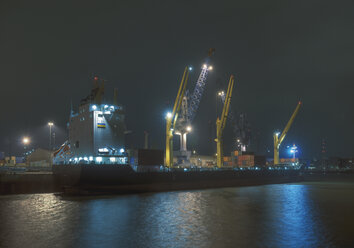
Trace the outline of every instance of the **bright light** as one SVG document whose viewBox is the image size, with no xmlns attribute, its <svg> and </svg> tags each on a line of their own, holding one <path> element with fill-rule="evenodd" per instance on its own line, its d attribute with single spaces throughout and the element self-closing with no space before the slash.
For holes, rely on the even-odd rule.
<svg viewBox="0 0 354 248">
<path fill-rule="evenodd" d="M 109 111 L 105 111 L 104 114 L 111 114 L 111 112 Z"/>
<path fill-rule="evenodd" d="M 218 94 L 219 96 L 223 96 L 225 94 L 224 91 L 219 91 Z"/>
<path fill-rule="evenodd" d="M 124 148 L 121 148 L 120 151 L 120 153 L 124 153 L 125 152 Z"/>
<path fill-rule="evenodd" d="M 166 116 L 168 119 L 172 118 L 172 113 L 170 112 L 169 111 L 166 115 Z"/>
<path fill-rule="evenodd" d="M 79 157 L 79 161 L 83 160 L 82 159 L 82 157 Z"/>
<path fill-rule="evenodd" d="M 275 135 L 278 136 L 279 136 L 280 132 L 275 132 Z"/>
<path fill-rule="evenodd" d="M 105 110 L 107 107 L 108 109 L 108 105 L 104 105 Z"/>
<path fill-rule="evenodd" d="M 98 149 L 99 153 L 105 153 L 109 152 L 108 148 L 104 147 L 106 148 L 100 148 Z"/>
<path fill-rule="evenodd" d="M 295 144 L 291 147 L 290 148 L 289 152 L 293 154 L 294 156 L 293 158 L 295 158 L 295 152 L 296 154 L 298 152 L 297 147 Z"/>
<path fill-rule="evenodd" d="M 48 122 L 48 126 L 53 126 L 55 124 L 52 122 Z"/>
<path fill-rule="evenodd" d="M 28 137 L 24 137 L 22 140 L 23 144 L 26 145 L 30 143 L 30 139 Z"/>
<path fill-rule="evenodd" d="M 194 69 L 191 67 L 188 68 L 190 72 L 191 71 Z"/>
<path fill-rule="evenodd" d="M 214 67 L 210 66 L 209 65 L 208 70 L 213 70 L 213 68 Z"/>
<path fill-rule="evenodd" d="M 115 162 L 116 160 L 116 158 L 114 157 L 110 157 L 110 162 Z"/>
<path fill-rule="evenodd" d="M 96 157 L 96 162 L 102 162 L 102 157 Z"/>
<path fill-rule="evenodd" d="M 86 161 L 88 161 L 88 157 L 86 157 L 82 158 Z"/>
<path fill-rule="evenodd" d="M 92 105 L 92 110 L 96 110 L 97 108 L 97 106 L 96 105 Z"/>
<path fill-rule="evenodd" d="M 76 157 L 75 156 L 74 161 L 78 161 L 78 158 Z"/>
<path fill-rule="evenodd" d="M 205 63 L 203 66 L 203 69 L 207 69 L 207 65 Z"/>
<path fill-rule="evenodd" d="M 90 156 L 89 159 L 89 161 L 93 161 L 93 156 Z"/>
<path fill-rule="evenodd" d="M 186 130 L 189 132 L 193 129 L 192 128 L 191 126 L 187 126 Z"/>
</svg>

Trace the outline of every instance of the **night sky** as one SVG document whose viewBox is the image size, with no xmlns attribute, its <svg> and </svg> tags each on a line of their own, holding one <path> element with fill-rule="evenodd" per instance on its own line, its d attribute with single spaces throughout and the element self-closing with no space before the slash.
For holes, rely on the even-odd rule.
<svg viewBox="0 0 354 248">
<path fill-rule="evenodd" d="M 81 98 L 88 95 L 92 85 L 91 80 L 94 74 L 106 80 L 106 100 L 111 101 L 115 86 L 119 91 L 119 100 L 126 108 L 127 128 L 133 132 L 127 138 L 132 146 L 139 147 L 143 146 L 144 130 L 150 131 L 150 143 L 152 147 L 163 149 L 165 136 L 165 113 L 172 107 L 184 67 L 190 65 L 194 67 L 188 87 L 193 88 L 209 48 L 214 47 L 216 51 L 211 63 L 214 68 L 207 81 L 206 89 L 189 140 L 189 148 L 204 154 L 213 153 L 215 149 L 214 134 L 216 115 L 216 91 L 226 86 L 230 73 L 236 76 L 234 93 L 231 103 L 233 111 L 246 113 L 252 128 L 253 136 L 253 151 L 272 156 L 273 139 L 272 134 L 275 129 L 283 129 L 300 99 L 303 105 L 294 123 L 282 145 L 283 150 L 294 142 L 300 147 L 300 157 L 311 158 L 319 156 L 322 138 L 326 139 L 328 156 L 354 157 L 354 5 L 353 1 L 304 0 L 294 1 L 273 0 L 211 1 L 25 1 L 0 0 L 0 61 L 1 91 L 0 151 L 21 153 L 20 139 L 25 135 L 31 136 L 33 147 L 47 147 L 49 136 L 48 121 L 54 120 L 58 143 L 64 142 L 71 101 L 76 108 Z M 231 150 L 232 129 L 229 124 L 225 131 L 225 153 Z"/>
</svg>

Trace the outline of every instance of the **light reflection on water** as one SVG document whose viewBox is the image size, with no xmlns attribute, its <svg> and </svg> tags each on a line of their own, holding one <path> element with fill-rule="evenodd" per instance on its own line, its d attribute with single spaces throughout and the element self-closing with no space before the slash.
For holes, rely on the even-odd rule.
<svg viewBox="0 0 354 248">
<path fill-rule="evenodd" d="M 350 247 L 354 226 L 354 215 L 352 211 L 354 204 L 354 185 L 318 184 L 310 185 L 292 184 L 287 185 L 274 185 L 194 191 L 173 192 L 106 197 L 73 198 L 67 199 L 51 194 L 0 196 L 0 247 L 170 247 L 346 247 Z M 341 227 L 343 220 L 347 220 L 345 228 Z"/>
</svg>

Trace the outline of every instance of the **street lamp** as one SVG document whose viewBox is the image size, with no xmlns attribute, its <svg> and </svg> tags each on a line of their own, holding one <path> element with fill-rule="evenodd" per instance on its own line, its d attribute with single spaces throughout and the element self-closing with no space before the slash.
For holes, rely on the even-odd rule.
<svg viewBox="0 0 354 248">
<path fill-rule="evenodd" d="M 52 122 L 48 122 L 49 130 L 49 150 L 52 150 L 51 144 L 53 143 L 51 141 L 52 137 L 52 126 L 55 124 Z"/>
<path fill-rule="evenodd" d="M 24 145 L 28 145 L 30 143 L 30 139 L 27 137 L 23 137 L 22 141 Z"/>
<path fill-rule="evenodd" d="M 297 151 L 298 153 L 297 147 L 294 143 L 293 145 L 290 149 L 290 153 L 294 154 L 293 155 L 293 159 L 295 163 L 295 155 Z"/>
<path fill-rule="evenodd" d="M 22 142 L 24 146 L 24 154 L 26 154 L 27 147 L 30 143 L 30 138 L 28 137 L 23 137 Z"/>
</svg>

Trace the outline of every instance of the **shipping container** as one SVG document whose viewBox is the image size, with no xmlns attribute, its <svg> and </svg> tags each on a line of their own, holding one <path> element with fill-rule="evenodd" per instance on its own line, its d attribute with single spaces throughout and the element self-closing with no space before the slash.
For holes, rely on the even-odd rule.
<svg viewBox="0 0 354 248">
<path fill-rule="evenodd" d="M 224 162 L 228 162 L 232 160 L 231 157 L 227 156 L 224 156 L 223 159 Z"/>
<path fill-rule="evenodd" d="M 226 161 L 228 162 L 224 162 L 223 165 L 227 167 L 231 167 L 235 165 L 234 164 L 232 161 Z"/>
<path fill-rule="evenodd" d="M 237 150 L 233 152 L 234 157 L 235 156 L 239 156 L 239 154 L 240 156 L 239 151 L 237 151 Z"/>
</svg>

